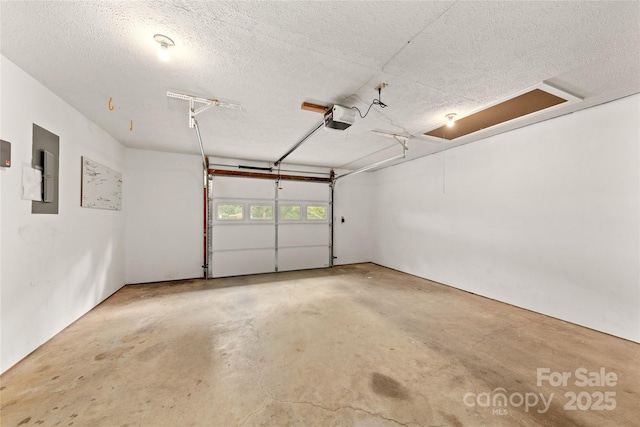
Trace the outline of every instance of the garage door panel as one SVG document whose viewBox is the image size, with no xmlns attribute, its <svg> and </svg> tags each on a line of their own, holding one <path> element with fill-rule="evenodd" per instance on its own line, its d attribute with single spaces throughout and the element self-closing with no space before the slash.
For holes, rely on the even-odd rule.
<svg viewBox="0 0 640 427">
<path fill-rule="evenodd" d="M 290 200 L 322 200 L 327 201 L 330 196 L 330 189 L 327 183 L 322 183 L 300 182 L 294 181 L 281 181 L 278 193 L 279 200 L 283 201 Z"/>
<path fill-rule="evenodd" d="M 278 244 L 280 248 L 290 246 L 311 246 L 320 245 L 329 246 L 329 231 L 328 224 L 324 223 L 320 224 L 281 224 L 279 226 Z"/>
<path fill-rule="evenodd" d="M 274 248 L 275 242 L 275 238 L 274 223 L 269 224 L 249 225 L 228 225 L 214 226 L 212 230 L 212 238 L 214 250 L 228 250 L 255 249 Z"/>
<path fill-rule="evenodd" d="M 272 249 L 253 250 L 252 249 L 223 252 L 214 251 L 212 259 L 212 277 L 223 277 L 274 272 L 275 251 Z"/>
<path fill-rule="evenodd" d="M 274 181 L 268 180 L 251 179 L 234 177 L 215 176 L 213 180 L 213 194 L 214 198 L 233 198 L 256 199 L 274 199 L 275 189 L 275 185 Z"/>
<path fill-rule="evenodd" d="M 328 247 L 299 247 L 295 248 L 281 248 L 278 252 L 278 259 L 279 271 L 288 271 L 305 269 L 320 268 L 328 267 Z"/>
</svg>

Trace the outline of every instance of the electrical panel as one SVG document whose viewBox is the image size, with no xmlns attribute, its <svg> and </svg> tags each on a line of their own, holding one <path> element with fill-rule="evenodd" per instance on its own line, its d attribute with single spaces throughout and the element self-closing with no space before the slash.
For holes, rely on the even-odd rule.
<svg viewBox="0 0 640 427">
<path fill-rule="evenodd" d="M 0 140 L 0 167 L 10 167 L 11 165 L 11 143 L 3 140 Z"/>
</svg>

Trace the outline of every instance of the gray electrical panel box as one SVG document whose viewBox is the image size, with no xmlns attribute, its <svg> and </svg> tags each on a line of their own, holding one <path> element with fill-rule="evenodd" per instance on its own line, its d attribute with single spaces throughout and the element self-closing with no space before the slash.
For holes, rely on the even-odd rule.
<svg viewBox="0 0 640 427">
<path fill-rule="evenodd" d="M 58 214 L 58 209 L 60 196 L 59 181 L 59 172 L 60 142 L 58 136 L 33 123 L 32 165 L 33 167 L 42 171 L 42 176 L 41 191 L 42 197 L 41 201 L 32 201 L 32 213 L 37 214 Z"/>
<path fill-rule="evenodd" d="M 11 143 L 8 142 L 3 140 L 0 140 L 0 167 L 10 167 L 11 165 Z"/>
</svg>

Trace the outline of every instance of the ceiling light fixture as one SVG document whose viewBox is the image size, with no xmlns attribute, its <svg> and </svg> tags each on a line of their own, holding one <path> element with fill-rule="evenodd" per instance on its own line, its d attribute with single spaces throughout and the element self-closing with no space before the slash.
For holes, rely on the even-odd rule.
<svg viewBox="0 0 640 427">
<path fill-rule="evenodd" d="M 449 127 L 453 127 L 454 125 L 454 118 L 456 115 L 456 113 L 450 113 L 445 116 L 447 119 L 447 126 Z"/>
<path fill-rule="evenodd" d="M 170 57 L 169 49 L 176 46 L 175 45 L 174 41 L 170 38 L 164 35 L 160 34 L 154 35 L 154 39 L 159 45 L 158 56 L 164 61 L 169 61 Z"/>
</svg>

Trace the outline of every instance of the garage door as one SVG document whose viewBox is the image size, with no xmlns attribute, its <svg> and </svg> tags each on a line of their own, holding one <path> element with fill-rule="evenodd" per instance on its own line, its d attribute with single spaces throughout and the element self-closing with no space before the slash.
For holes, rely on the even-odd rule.
<svg viewBox="0 0 640 427">
<path fill-rule="evenodd" d="M 281 181 L 277 189 L 275 181 L 240 177 L 214 176 L 212 180 L 212 199 L 210 208 L 213 214 L 211 258 L 209 262 L 211 278 L 281 271 L 328 267 L 330 263 L 330 186 L 326 183 Z"/>
</svg>

